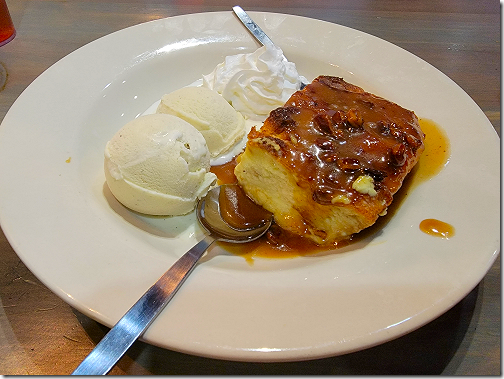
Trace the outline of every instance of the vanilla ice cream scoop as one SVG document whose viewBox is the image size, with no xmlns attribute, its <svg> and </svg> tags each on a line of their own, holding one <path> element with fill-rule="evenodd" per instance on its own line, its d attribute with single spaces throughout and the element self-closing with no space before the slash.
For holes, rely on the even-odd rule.
<svg viewBox="0 0 504 379">
<path fill-rule="evenodd" d="M 245 135 L 245 121 L 242 115 L 238 112 L 219 94 L 207 88 L 199 87 L 184 87 L 163 96 L 156 112 L 161 113 L 171 114 L 181 118 L 189 123 L 201 132 L 207 143 L 211 157 L 215 157 L 227 151 L 239 140 Z"/>
<path fill-rule="evenodd" d="M 301 87 L 301 82 L 307 80 L 298 74 L 295 64 L 285 58 L 281 49 L 276 47 L 267 48 L 264 46 L 251 53 L 227 56 L 224 62 L 217 65 L 212 73 L 203 76 L 203 87 L 216 91 L 246 118 L 259 121 L 263 121 L 273 109 L 283 106 L 290 96 Z"/>
<path fill-rule="evenodd" d="M 205 195 L 216 180 L 216 176 L 210 172 L 210 154 L 205 139 L 194 127 L 187 122 L 175 116 L 166 114 L 152 114 L 139 117 L 128 123 L 114 135 L 105 147 L 105 177 L 110 190 L 117 200 L 130 209 L 141 213 L 153 215 L 182 215 L 190 212 L 194 209 L 197 199 Z"/>
</svg>

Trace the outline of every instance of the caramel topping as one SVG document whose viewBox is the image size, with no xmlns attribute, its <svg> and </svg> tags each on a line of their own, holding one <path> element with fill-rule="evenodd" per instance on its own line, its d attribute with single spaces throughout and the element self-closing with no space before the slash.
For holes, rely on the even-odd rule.
<svg viewBox="0 0 504 379">
<path fill-rule="evenodd" d="M 433 177 L 447 164 L 450 150 L 449 141 L 439 125 L 430 120 L 419 119 L 422 130 L 426 132 L 425 145 L 425 150 L 421 157 L 419 162 L 409 178 L 403 185 L 401 191 L 395 194 L 394 202 L 381 222 L 376 224 L 364 234 L 361 232 L 350 240 L 339 242 L 333 246 L 317 246 L 307 239 L 281 230 L 277 225 L 273 225 L 269 232 L 262 239 L 246 244 L 221 244 L 229 251 L 245 258 L 252 264 L 255 258 L 293 258 L 301 256 L 317 254 L 324 251 L 345 246 L 368 236 L 381 228 L 395 213 L 409 193 L 419 184 Z M 439 226 L 440 221 L 428 219 L 421 222 L 418 230 L 436 237 L 444 238 L 443 233 L 449 238 L 454 235 L 455 231 L 454 227 L 448 224 Z M 210 171 L 215 172 L 221 182 L 236 183 L 236 178 L 233 172 L 237 162 L 234 160 L 221 166 L 213 166 Z M 333 197 L 333 203 L 348 204 L 348 199 L 343 195 Z M 347 162 L 350 168 L 354 162 Z"/>
<path fill-rule="evenodd" d="M 401 185 L 404 173 L 408 172 L 416 161 L 416 151 L 423 148 L 424 135 L 419 126 L 416 115 L 394 103 L 366 92 L 360 88 L 345 82 L 340 78 L 320 76 L 302 90 L 293 94 L 284 107 L 273 110 L 260 131 L 253 129 L 248 139 L 267 146 L 279 157 L 281 162 L 292 170 L 298 179 L 298 185 L 310 187 L 315 201 L 322 204 L 343 204 L 345 203 L 331 200 L 343 198 L 353 201 L 374 193 L 388 205 L 392 200 L 392 196 Z M 356 180 L 363 177 L 371 177 L 365 181 L 372 187 L 364 192 L 358 190 L 360 186 L 353 185 Z"/>
</svg>

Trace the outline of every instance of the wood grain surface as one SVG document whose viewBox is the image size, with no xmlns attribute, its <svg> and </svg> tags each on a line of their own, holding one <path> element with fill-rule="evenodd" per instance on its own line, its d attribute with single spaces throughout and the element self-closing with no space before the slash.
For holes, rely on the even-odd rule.
<svg viewBox="0 0 504 379">
<path fill-rule="evenodd" d="M 290 375 L 389 374 L 501 375 L 500 348 L 501 319 L 500 290 L 500 259 L 497 260 L 481 283 L 457 305 L 434 321 L 407 335 L 376 347 L 341 356 L 303 362 L 275 363 L 245 363 L 210 359 L 169 351 L 137 341 L 110 373 L 121 375 L 166 374 L 286 374 Z M 433 1 L 355 0 L 293 0 L 244 0 L 239 3 L 246 10 L 286 13 L 319 19 L 351 27 L 387 40 L 409 51 L 430 63 L 452 79 L 474 99 L 500 134 L 500 5 L 498 1 L 446 0 Z M 40 0 L 35 1 L 7 0 L 17 32 L 16 39 L 0 48 L 0 121 L 23 90 L 46 69 L 72 51 L 98 38 L 123 28 L 151 20 L 183 14 L 214 11 L 229 11 L 236 2 L 195 0 L 162 1 Z M 45 287 L 26 267 L 0 231 L 0 375 L 45 374 L 68 375 L 105 334 L 108 329 L 74 310 Z"/>
</svg>

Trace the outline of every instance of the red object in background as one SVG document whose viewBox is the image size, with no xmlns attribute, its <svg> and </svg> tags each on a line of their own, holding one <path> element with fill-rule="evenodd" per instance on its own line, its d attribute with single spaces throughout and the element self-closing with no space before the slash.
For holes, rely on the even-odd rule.
<svg viewBox="0 0 504 379">
<path fill-rule="evenodd" d="M 11 41 L 15 37 L 16 33 L 13 23 L 5 0 L 0 0 L 0 46 L 1 46 Z"/>
</svg>

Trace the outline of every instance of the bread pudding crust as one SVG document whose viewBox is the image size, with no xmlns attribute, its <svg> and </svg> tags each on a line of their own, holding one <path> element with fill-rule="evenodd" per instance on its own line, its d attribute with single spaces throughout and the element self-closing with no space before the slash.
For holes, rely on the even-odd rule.
<svg viewBox="0 0 504 379">
<path fill-rule="evenodd" d="M 404 179 L 418 160 L 423 148 L 424 137 L 414 113 L 336 77 L 320 76 L 302 90 L 293 94 L 283 107 L 273 110 L 259 131 L 254 127 L 249 134 L 246 149 L 239 159 L 235 171 L 238 181 L 248 196 L 274 214 L 275 222 L 283 229 L 308 238 L 320 245 L 330 244 L 346 238 L 373 224 L 392 202 L 394 193 L 399 189 Z"/>
</svg>

